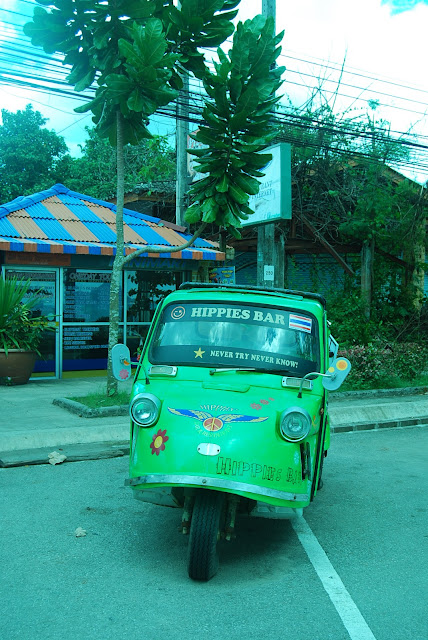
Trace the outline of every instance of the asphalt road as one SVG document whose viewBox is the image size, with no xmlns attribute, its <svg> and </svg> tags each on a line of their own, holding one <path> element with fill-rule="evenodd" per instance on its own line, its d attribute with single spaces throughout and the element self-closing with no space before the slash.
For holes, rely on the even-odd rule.
<svg viewBox="0 0 428 640">
<path fill-rule="evenodd" d="M 239 520 L 237 540 L 222 544 L 220 573 L 208 583 L 195 583 L 186 576 L 187 539 L 179 531 L 181 511 L 139 503 L 122 484 L 127 472 L 126 458 L 1 469 L 1 574 L 0 637 L 4 640 L 123 640 L 224 640 L 280 640 L 427 640 L 428 553 L 426 453 L 428 449 L 428 428 L 414 428 L 335 434 L 324 472 L 325 487 L 303 515 L 310 528 L 306 541 L 311 560 L 290 521 Z M 86 530 L 86 537 L 74 537 L 78 526 Z"/>
</svg>

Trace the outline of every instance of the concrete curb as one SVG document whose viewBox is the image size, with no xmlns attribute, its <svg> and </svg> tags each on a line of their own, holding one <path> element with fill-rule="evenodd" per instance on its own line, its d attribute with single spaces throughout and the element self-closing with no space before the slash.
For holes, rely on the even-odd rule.
<svg viewBox="0 0 428 640">
<path fill-rule="evenodd" d="M 124 405 L 98 408 L 96 409 L 90 408 L 83 404 L 66 398 L 57 398 L 52 401 L 52 404 L 63 408 L 72 413 L 85 418 L 98 418 L 103 417 L 126 416 L 129 412 L 129 405 Z"/>
<path fill-rule="evenodd" d="M 61 463 L 92 460 L 107 459 L 115 457 L 122 457 L 128 455 L 130 449 L 129 442 L 105 442 L 103 443 L 71 444 L 58 447 L 48 447 L 15 451 L 0 453 L 0 468 L 6 468 L 31 465 L 49 464 L 49 456 L 54 450 L 66 457 Z"/>
<path fill-rule="evenodd" d="M 372 430 L 377 430 L 394 428 L 413 427 L 428 427 L 428 416 L 411 419 L 380 421 L 376 422 L 358 423 L 340 426 L 336 427 L 332 426 L 330 427 L 332 435 L 333 434 L 348 432 L 358 432 Z"/>
<path fill-rule="evenodd" d="M 428 389 L 427 385 L 422 387 L 412 387 L 388 389 L 361 390 L 337 392 L 333 392 L 329 394 L 329 400 L 339 401 L 342 399 L 357 399 L 372 398 L 378 396 L 381 398 L 414 395 L 423 395 L 428 394 Z"/>
</svg>

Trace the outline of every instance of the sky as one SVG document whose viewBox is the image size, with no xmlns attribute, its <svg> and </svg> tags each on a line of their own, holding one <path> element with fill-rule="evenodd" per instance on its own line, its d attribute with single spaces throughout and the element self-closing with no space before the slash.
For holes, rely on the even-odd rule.
<svg viewBox="0 0 428 640">
<path fill-rule="evenodd" d="M 369 112 L 369 100 L 377 100 L 379 104 L 374 115 L 390 122 L 394 137 L 399 137 L 410 130 L 415 136 L 414 140 L 427 146 L 420 154 L 422 167 L 406 168 L 406 175 L 423 183 L 428 179 L 428 91 L 427 52 L 428 0 L 315 0 L 276 0 L 276 21 L 277 31 L 285 30 L 279 63 L 287 68 L 281 93 L 286 94 L 294 105 L 304 104 L 322 77 L 323 94 L 333 102 L 333 94 L 337 91 L 334 107 L 337 112 L 348 111 L 357 114 Z M 91 115 L 74 114 L 73 108 L 80 105 L 81 101 L 6 84 L 4 78 L 7 73 L 27 62 L 29 74 L 41 67 L 30 54 L 35 50 L 23 34 L 21 25 L 27 21 L 23 14 L 31 17 L 35 4 L 34 0 L 3 0 L 0 9 L 0 107 L 12 111 L 24 108 L 29 102 L 49 120 L 47 126 L 64 137 L 71 153 L 76 155 L 85 139 L 85 126 L 91 126 Z M 262 0 L 241 0 L 238 19 L 244 20 L 262 12 Z M 157 116 L 153 117 L 152 130 L 157 133 L 168 134 L 173 145 L 175 125 L 174 120 Z"/>
</svg>

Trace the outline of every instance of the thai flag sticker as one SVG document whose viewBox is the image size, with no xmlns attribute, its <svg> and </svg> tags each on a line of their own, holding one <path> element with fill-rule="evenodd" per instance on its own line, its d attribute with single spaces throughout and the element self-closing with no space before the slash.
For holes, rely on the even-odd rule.
<svg viewBox="0 0 428 640">
<path fill-rule="evenodd" d="M 311 334 L 312 326 L 312 320 L 309 318 L 293 314 L 290 314 L 289 319 L 289 328 L 292 329 L 306 332 Z"/>
</svg>

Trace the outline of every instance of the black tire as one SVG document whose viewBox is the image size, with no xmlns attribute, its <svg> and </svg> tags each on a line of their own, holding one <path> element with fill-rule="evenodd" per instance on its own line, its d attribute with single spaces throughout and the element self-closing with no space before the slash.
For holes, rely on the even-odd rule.
<svg viewBox="0 0 428 640">
<path fill-rule="evenodd" d="M 194 504 L 190 529 L 188 553 L 188 574 L 193 580 L 206 581 L 210 580 L 217 572 L 219 564 L 217 545 L 219 534 L 220 521 L 223 509 L 224 499 L 224 494 L 216 491 L 206 490 L 199 490 L 196 495 Z"/>
</svg>

